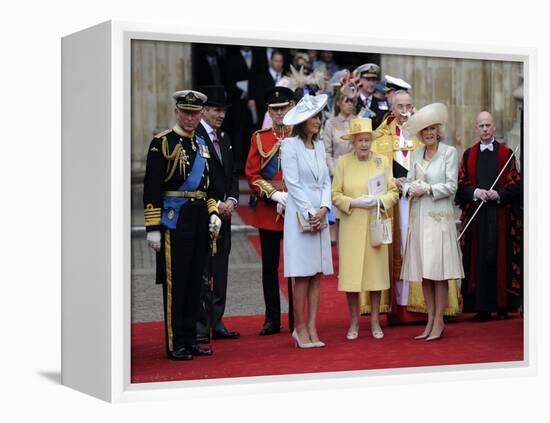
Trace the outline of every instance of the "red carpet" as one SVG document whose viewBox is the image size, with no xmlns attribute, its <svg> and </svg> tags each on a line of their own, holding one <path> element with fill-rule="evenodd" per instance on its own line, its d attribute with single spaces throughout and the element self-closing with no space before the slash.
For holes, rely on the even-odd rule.
<svg viewBox="0 0 550 423">
<path fill-rule="evenodd" d="M 241 332 L 241 339 L 213 341 L 214 355 L 209 357 L 198 357 L 188 362 L 176 362 L 166 359 L 164 349 L 163 322 L 132 324 L 132 383 L 274 375 L 428 366 L 519 361 L 523 360 L 523 320 L 516 316 L 510 320 L 479 323 L 468 321 L 470 315 L 460 321 L 447 324 L 444 339 L 432 342 L 418 341 L 411 339 L 422 331 L 422 326 L 384 326 L 385 338 L 377 341 L 369 335 L 367 318 L 362 318 L 359 340 L 347 341 L 345 335 L 348 325 L 345 309 L 338 309 L 323 301 L 324 312 L 319 316 L 319 335 L 327 343 L 327 347 L 306 350 L 296 349 L 288 332 L 261 338 L 257 334 L 263 322 L 263 316 L 231 317 L 226 318 L 227 327 Z"/>
<path fill-rule="evenodd" d="M 132 323 L 132 348 L 131 379 L 132 383 L 276 375 L 426 366 L 523 361 L 523 319 L 514 314 L 510 320 L 479 323 L 471 321 L 471 315 L 465 315 L 447 324 L 444 338 L 433 342 L 417 341 L 412 338 L 422 332 L 424 325 L 389 326 L 382 320 L 385 336 L 384 340 L 376 340 L 371 337 L 367 317 L 360 317 L 360 338 L 354 341 L 346 341 L 345 336 L 349 321 L 344 293 L 338 292 L 336 276 L 322 278 L 321 299 L 318 322 L 318 329 L 321 339 L 328 345 L 324 348 L 306 349 L 296 349 L 288 332 L 287 315 L 283 315 L 283 333 L 261 338 L 258 333 L 263 323 L 263 315 L 226 317 L 225 321 L 228 327 L 241 333 L 241 339 L 213 341 L 214 355 L 209 357 L 196 357 L 190 362 L 175 362 L 167 359 L 164 350 L 164 328 L 162 322 Z M 252 235 L 248 237 L 259 254 L 259 239 L 257 235 Z M 286 279 L 281 277 L 281 289 L 287 296 Z M 246 207 L 241 207 L 238 212 L 246 223 L 243 211 Z"/>
</svg>

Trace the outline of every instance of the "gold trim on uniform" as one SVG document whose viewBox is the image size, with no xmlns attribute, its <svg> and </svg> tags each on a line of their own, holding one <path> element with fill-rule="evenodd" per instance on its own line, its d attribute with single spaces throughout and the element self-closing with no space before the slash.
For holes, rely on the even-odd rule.
<svg viewBox="0 0 550 423">
<path fill-rule="evenodd" d="M 148 204 L 147 204 L 144 210 L 145 226 L 153 226 L 160 225 L 162 212 L 161 208 L 156 208 L 150 203 Z"/>
<path fill-rule="evenodd" d="M 264 196 L 265 197 L 270 198 L 273 193 L 277 191 L 270 183 L 265 180 L 261 179 L 257 180 L 253 183 L 253 184 L 259 187 L 260 191 L 260 196 Z"/>
<path fill-rule="evenodd" d="M 208 212 L 209 214 L 218 213 L 218 209 L 216 205 L 217 201 L 215 199 L 211 198 L 207 200 L 207 204 Z"/>
<path fill-rule="evenodd" d="M 207 193 L 202 191 L 191 191 L 193 192 L 185 191 L 165 191 L 164 195 L 170 197 L 181 197 L 192 198 L 202 200 L 202 199 L 206 199 L 207 195 Z"/>
<path fill-rule="evenodd" d="M 166 309 L 166 319 L 168 339 L 168 347 L 170 352 L 174 351 L 173 342 L 172 313 L 172 279 L 171 256 L 171 249 L 170 230 L 166 228 L 165 233 L 165 247 L 166 281 L 167 302 Z"/>
<path fill-rule="evenodd" d="M 161 132 L 155 135 L 154 134 L 154 138 L 159 138 L 163 137 L 173 131 L 171 130 L 173 129 L 168 129 L 166 130 Z"/>
</svg>

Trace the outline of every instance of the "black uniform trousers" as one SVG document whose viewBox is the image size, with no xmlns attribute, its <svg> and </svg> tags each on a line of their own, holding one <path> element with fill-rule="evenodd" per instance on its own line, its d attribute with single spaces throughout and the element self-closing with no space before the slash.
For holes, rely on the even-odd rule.
<svg viewBox="0 0 550 423">
<path fill-rule="evenodd" d="M 263 292 L 266 309 L 265 314 L 265 320 L 274 323 L 277 327 L 280 323 L 280 297 L 278 271 L 280 256 L 280 242 L 283 237 L 283 231 L 275 231 L 259 229 L 259 233 L 261 246 L 262 268 L 262 278 Z M 288 277 L 289 325 L 293 329 L 293 307 L 292 280 Z"/>
<path fill-rule="evenodd" d="M 210 291 L 209 280 L 205 279 L 201 289 L 201 307 L 197 324 L 197 333 L 203 335 L 208 335 L 210 326 L 209 323 L 212 318 L 213 323 L 212 327 L 214 331 L 221 331 L 225 328 L 222 319 L 225 310 L 228 278 L 228 274 L 229 256 L 231 248 L 231 220 L 222 220 L 222 224 L 219 237 L 217 241 L 217 250 L 216 255 L 212 257 L 209 267 L 205 272 L 213 277 L 213 292 Z"/>
<path fill-rule="evenodd" d="M 163 279 L 164 318 L 165 322 L 165 336 L 167 353 L 196 344 L 196 332 L 195 327 L 200 305 L 200 293 L 202 282 L 202 277 L 206 259 L 209 252 L 209 218 L 206 203 L 197 201 L 192 204 L 188 203 L 182 206 L 175 230 L 162 229 L 162 248 L 159 256 L 164 262 L 165 273 Z"/>
</svg>

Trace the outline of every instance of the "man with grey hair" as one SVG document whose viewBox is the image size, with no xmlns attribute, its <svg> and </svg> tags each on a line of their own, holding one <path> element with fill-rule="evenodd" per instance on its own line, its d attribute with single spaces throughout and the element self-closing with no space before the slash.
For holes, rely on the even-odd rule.
<svg viewBox="0 0 550 423">
<path fill-rule="evenodd" d="M 373 152 L 384 154 L 393 164 L 392 168 L 396 184 L 401 194 L 403 184 L 406 179 L 410 164 L 413 151 L 422 144 L 419 140 L 409 137 L 402 129 L 414 110 L 414 100 L 411 94 L 404 89 L 394 91 L 392 99 L 392 107 L 393 113 L 389 115 L 374 133 L 374 141 L 371 148 Z M 398 205 L 393 208 L 393 222 L 394 226 L 393 251 L 390 251 L 390 265 L 391 299 L 382 297 L 381 312 L 390 311 L 390 300 L 391 302 L 391 312 L 388 316 L 388 320 L 392 323 L 400 323 L 415 322 L 425 320 L 425 315 L 408 311 L 409 299 L 409 293 L 416 289 L 422 299 L 422 289 L 419 284 L 409 287 L 409 282 L 400 280 L 400 273 L 405 242 L 408 229 L 409 203 L 407 198 L 401 196 Z M 415 299 L 417 293 L 412 293 Z"/>
</svg>

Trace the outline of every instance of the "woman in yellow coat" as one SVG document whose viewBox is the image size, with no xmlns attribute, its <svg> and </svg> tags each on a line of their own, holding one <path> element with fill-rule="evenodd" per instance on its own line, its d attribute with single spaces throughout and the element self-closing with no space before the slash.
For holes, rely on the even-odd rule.
<svg viewBox="0 0 550 423">
<path fill-rule="evenodd" d="M 350 318 L 350 326 L 346 337 L 350 340 L 357 339 L 359 327 L 359 293 L 369 291 L 371 303 L 371 333 L 374 338 L 381 339 L 384 335 L 379 322 L 379 316 L 381 292 L 390 288 L 390 282 L 387 244 L 372 248 L 370 241 L 370 222 L 376 215 L 376 207 L 379 199 L 383 209 L 390 210 L 398 200 L 398 190 L 393 180 L 392 168 L 387 157 L 371 152 L 372 134 L 371 120 L 365 117 L 352 120 L 348 133 L 341 138 L 352 142 L 352 151 L 340 157 L 337 162 L 332 189 L 332 202 L 341 212 L 339 236 L 339 277 L 338 290 L 346 292 Z M 368 184 L 369 179 L 381 175 L 385 179 L 386 189 L 377 195 L 369 194 Z"/>
</svg>

